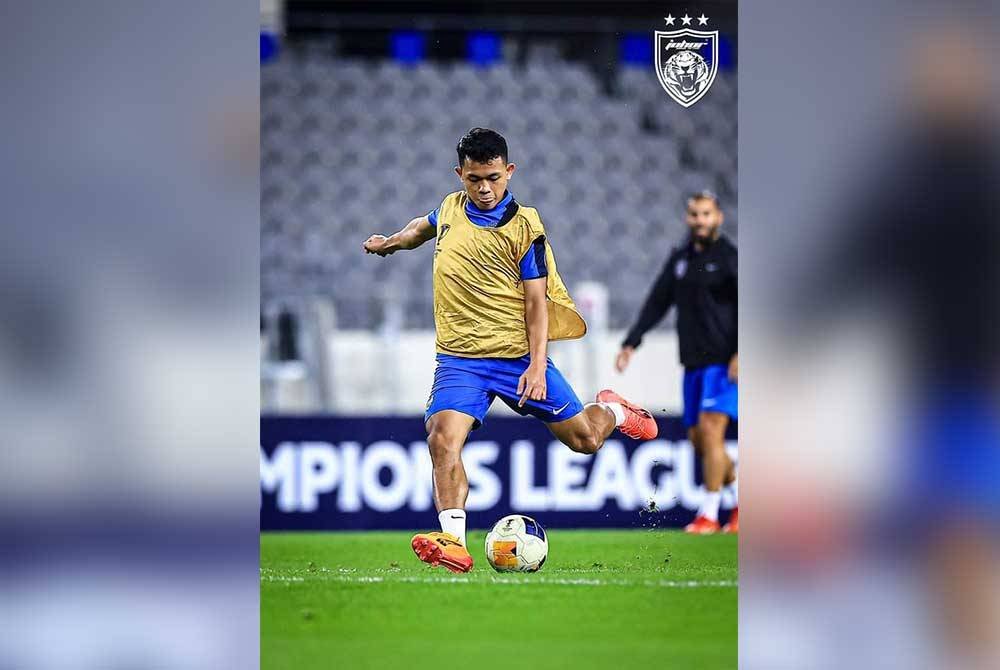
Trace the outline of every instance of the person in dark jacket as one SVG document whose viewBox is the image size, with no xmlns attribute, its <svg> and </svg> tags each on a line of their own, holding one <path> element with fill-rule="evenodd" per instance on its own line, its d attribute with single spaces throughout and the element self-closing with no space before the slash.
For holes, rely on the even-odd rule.
<svg viewBox="0 0 1000 670">
<path fill-rule="evenodd" d="M 684 420 L 690 439 L 702 461 L 706 495 L 695 519 L 686 529 L 690 533 L 738 532 L 738 513 L 735 509 L 726 526 L 720 529 L 718 514 L 722 486 L 736 483 L 735 465 L 725 450 L 725 435 L 729 422 L 737 419 L 737 248 L 721 231 L 724 215 L 714 194 L 704 191 L 688 199 L 686 217 L 690 235 L 686 242 L 673 250 L 650 292 L 637 320 L 628 333 L 616 358 L 616 369 L 623 373 L 640 344 L 644 334 L 658 323 L 672 306 L 676 305 L 680 360 L 685 369 L 683 382 Z"/>
</svg>

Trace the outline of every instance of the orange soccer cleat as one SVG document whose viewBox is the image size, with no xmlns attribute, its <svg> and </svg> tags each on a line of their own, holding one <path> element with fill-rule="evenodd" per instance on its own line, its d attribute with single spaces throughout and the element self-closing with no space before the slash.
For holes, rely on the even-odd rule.
<svg viewBox="0 0 1000 670">
<path fill-rule="evenodd" d="M 728 521 L 722 528 L 722 533 L 727 533 L 738 534 L 738 507 L 733 509 Z"/>
<path fill-rule="evenodd" d="M 597 401 L 607 403 L 620 403 L 625 413 L 625 421 L 618 428 L 622 433 L 635 439 L 651 440 L 658 435 L 658 426 L 650 412 L 629 402 L 610 389 L 604 389 L 597 394 Z"/>
<path fill-rule="evenodd" d="M 472 570 L 473 560 L 469 552 L 454 535 L 442 532 L 429 532 L 415 535 L 410 542 L 414 552 L 420 560 L 433 566 L 442 566 L 454 573 L 466 573 Z"/>
<path fill-rule="evenodd" d="M 720 525 L 717 521 L 713 521 L 706 517 L 699 515 L 689 524 L 684 529 L 686 533 L 691 534 L 701 535 L 718 533 L 720 530 Z"/>
</svg>

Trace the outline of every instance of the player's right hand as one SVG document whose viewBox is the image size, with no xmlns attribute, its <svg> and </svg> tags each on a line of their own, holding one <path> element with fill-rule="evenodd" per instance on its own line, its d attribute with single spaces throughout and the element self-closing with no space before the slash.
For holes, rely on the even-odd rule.
<svg viewBox="0 0 1000 670">
<path fill-rule="evenodd" d="M 372 235 L 364 242 L 363 247 L 366 253 L 375 254 L 383 257 L 392 254 L 395 250 L 388 249 L 387 246 L 388 238 L 382 235 Z"/>
<path fill-rule="evenodd" d="M 635 350 L 633 347 L 625 346 L 620 351 L 616 357 L 615 362 L 615 369 L 620 373 L 624 372 L 628 366 Z"/>
</svg>

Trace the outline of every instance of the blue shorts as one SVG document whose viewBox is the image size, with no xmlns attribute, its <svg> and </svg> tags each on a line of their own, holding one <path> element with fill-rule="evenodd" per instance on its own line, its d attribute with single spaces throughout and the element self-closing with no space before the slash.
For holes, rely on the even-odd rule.
<svg viewBox="0 0 1000 670">
<path fill-rule="evenodd" d="M 943 516 L 957 512 L 967 514 L 969 509 L 976 509 L 977 519 L 985 517 L 994 529 L 1000 521 L 1000 451 L 1000 419 L 997 415 L 995 393 L 974 384 L 964 386 L 935 389 L 918 404 L 907 441 L 909 449 L 906 463 L 910 470 L 908 481 L 920 485 L 919 492 L 935 491 L 933 510 L 922 510 L 921 519 L 929 514 Z"/>
<path fill-rule="evenodd" d="M 737 384 L 728 379 L 728 366 L 716 364 L 698 368 L 686 368 L 683 380 L 684 413 L 683 420 L 685 427 L 692 427 L 698 423 L 698 414 L 703 411 L 722 412 L 736 421 L 738 416 Z"/>
<path fill-rule="evenodd" d="M 431 392 L 425 412 L 425 422 L 434 414 L 443 410 L 455 410 L 475 418 L 473 429 L 480 427 L 493 400 L 498 397 L 520 415 L 531 415 L 547 423 L 560 422 L 571 418 L 583 410 L 583 405 L 559 370 L 548 359 L 546 374 L 546 399 L 542 401 L 526 400 L 524 407 L 516 406 L 520 397 L 517 393 L 518 380 L 530 363 L 530 356 L 515 359 L 493 358 L 464 358 L 439 353 Z"/>
</svg>

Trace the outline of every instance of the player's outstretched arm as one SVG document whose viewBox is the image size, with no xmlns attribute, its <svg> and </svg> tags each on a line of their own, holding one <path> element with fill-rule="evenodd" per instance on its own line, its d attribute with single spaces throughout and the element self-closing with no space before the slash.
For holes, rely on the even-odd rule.
<svg viewBox="0 0 1000 670">
<path fill-rule="evenodd" d="M 436 235 L 436 230 L 426 215 L 411 220 L 402 230 L 387 237 L 382 235 L 373 235 L 364 242 L 363 247 L 366 253 L 375 254 L 383 257 L 394 253 L 399 250 L 415 249 Z"/>
<path fill-rule="evenodd" d="M 624 372 L 636 350 L 640 344 L 645 333 L 653 327 L 663 318 L 674 302 L 674 281 L 673 256 L 667 262 L 654 284 L 640 312 L 638 319 L 629 331 L 615 360 L 615 367 L 618 372 Z"/>
</svg>

